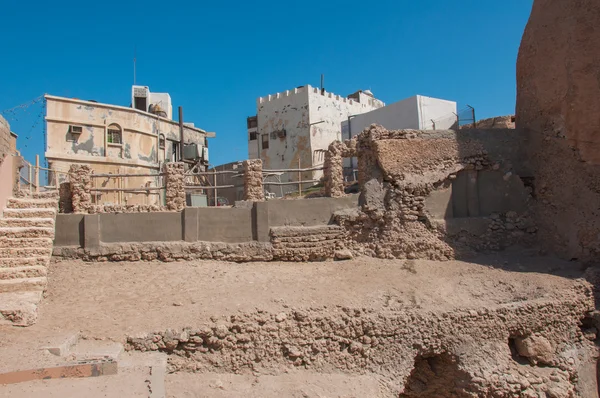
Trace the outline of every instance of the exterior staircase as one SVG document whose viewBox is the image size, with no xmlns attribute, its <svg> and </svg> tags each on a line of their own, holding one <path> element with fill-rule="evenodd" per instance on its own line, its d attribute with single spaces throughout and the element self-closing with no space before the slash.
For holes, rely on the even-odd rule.
<svg viewBox="0 0 600 398">
<path fill-rule="evenodd" d="M 18 326 L 29 326 L 35 323 L 37 319 L 37 308 L 47 284 L 47 268 L 51 258 L 55 229 L 55 220 L 58 209 L 58 192 L 49 192 L 33 193 L 29 196 L 21 198 L 10 198 L 0 220 L 0 325 L 7 324 Z"/>
</svg>

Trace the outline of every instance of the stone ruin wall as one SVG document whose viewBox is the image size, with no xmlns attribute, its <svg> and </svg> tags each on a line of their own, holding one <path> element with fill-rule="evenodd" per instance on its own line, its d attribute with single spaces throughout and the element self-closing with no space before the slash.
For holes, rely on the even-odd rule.
<svg viewBox="0 0 600 398">
<path fill-rule="evenodd" d="M 530 137 L 527 156 L 533 164 L 536 202 L 534 213 L 539 228 L 540 242 L 547 251 L 555 253 L 566 259 L 576 259 L 588 263 L 597 264 L 600 257 L 600 218 L 599 214 L 600 192 L 600 119 L 598 115 L 600 107 L 600 54 L 597 50 L 600 46 L 600 30 L 596 27 L 600 16 L 600 3 L 595 0 L 535 0 L 530 18 L 523 37 L 517 61 L 517 95 L 516 116 L 517 126 Z"/>
<path fill-rule="evenodd" d="M 428 312 L 417 309 L 385 310 L 346 307 L 293 309 L 276 314 L 264 311 L 242 312 L 183 329 L 157 330 L 146 334 L 131 336 L 127 339 L 126 350 L 159 351 L 169 354 L 169 371 L 206 372 L 218 368 L 221 372 L 278 374 L 283 369 L 293 367 L 320 372 L 343 372 L 353 374 L 376 373 L 392 396 L 409 397 L 562 397 L 589 396 L 586 383 L 596 377 L 585 372 L 594 368 L 596 356 L 593 344 L 597 331 L 589 327 L 580 327 L 582 315 L 594 308 L 589 284 L 576 281 L 574 287 L 551 298 L 520 302 L 479 310 L 460 309 Z"/>
<path fill-rule="evenodd" d="M 243 162 L 244 172 L 244 198 L 248 201 L 264 201 L 265 199 L 263 186 L 262 163 L 261 159 L 251 159 Z"/>
<path fill-rule="evenodd" d="M 518 243 L 526 245 L 534 244 L 536 229 L 527 211 L 521 214 L 511 211 L 487 217 L 488 225 L 484 233 L 472 234 L 465 230 L 451 235 L 445 223 L 431 218 L 425 203 L 431 192 L 448 187 L 460 172 L 469 174 L 489 170 L 506 172 L 509 177 L 511 164 L 495 160 L 479 141 L 472 139 L 461 139 L 453 132 L 434 133 L 411 130 L 389 131 L 380 126 L 374 125 L 346 143 L 333 143 L 330 147 L 331 154 L 328 158 L 330 163 L 341 164 L 342 157 L 357 155 L 361 190 L 360 209 L 335 213 L 335 221 L 347 231 L 347 246 L 357 253 L 384 258 L 396 258 L 445 260 L 475 251 L 498 250 Z M 336 195 L 343 191 L 343 183 L 329 176 L 328 191 Z"/>
</svg>

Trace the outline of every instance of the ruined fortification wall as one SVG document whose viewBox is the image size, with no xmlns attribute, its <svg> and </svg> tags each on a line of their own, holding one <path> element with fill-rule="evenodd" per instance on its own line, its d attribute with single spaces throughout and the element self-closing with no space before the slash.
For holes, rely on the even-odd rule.
<svg viewBox="0 0 600 398">
<path fill-rule="evenodd" d="M 591 340 L 596 336 L 587 330 L 583 333 L 579 326 L 582 316 L 593 307 L 590 288 L 586 283 L 577 283 L 572 290 L 554 294 L 552 298 L 511 303 L 478 310 L 465 308 L 443 311 L 425 311 L 417 309 L 377 310 L 366 308 L 306 308 L 277 313 L 262 311 L 237 313 L 228 317 L 212 318 L 212 322 L 192 324 L 190 328 L 159 330 L 128 338 L 127 350 L 158 351 L 169 353 L 169 369 L 196 372 L 212 371 L 216 366 L 223 372 L 276 374 L 286 369 L 295 367 L 319 372 L 376 373 L 391 391 L 390 396 L 413 397 L 542 397 L 559 397 L 592 396 L 585 393 L 583 384 L 585 367 L 593 368 L 594 350 Z"/>
<path fill-rule="evenodd" d="M 540 229 L 540 241 L 547 249 L 567 258 L 575 258 L 590 262 L 597 261 L 600 251 L 600 218 L 597 213 L 600 200 L 600 119 L 598 113 L 600 102 L 598 77 L 600 73 L 600 31 L 596 26 L 600 16 L 600 4 L 594 0 L 536 0 L 522 41 L 517 64 L 517 104 L 516 115 L 517 127 L 524 130 L 530 136 L 529 154 L 535 174 L 536 221 Z"/>
<path fill-rule="evenodd" d="M 425 258 L 443 260 L 475 250 L 497 250 L 517 243 L 532 244 L 536 230 L 528 213 L 532 190 L 524 185 L 530 170 L 527 162 L 522 161 L 521 136 L 513 130 L 427 131 L 406 130 L 390 131 L 374 124 L 354 139 L 345 143 L 347 153 L 357 153 L 361 188 L 360 209 L 336 213 L 336 221 L 348 231 L 348 245 L 358 252 L 384 258 Z M 344 151 L 334 148 L 333 155 Z"/>
</svg>

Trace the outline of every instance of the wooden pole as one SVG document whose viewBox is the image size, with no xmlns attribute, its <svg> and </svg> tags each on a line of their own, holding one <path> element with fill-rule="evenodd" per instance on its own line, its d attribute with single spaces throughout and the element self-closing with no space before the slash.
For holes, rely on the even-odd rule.
<svg viewBox="0 0 600 398">
<path fill-rule="evenodd" d="M 217 178 L 216 169 L 215 172 L 213 176 L 214 192 L 214 205 L 217 206 L 218 206 L 217 193 Z"/>
<path fill-rule="evenodd" d="M 180 153 L 180 157 L 179 161 L 183 161 L 184 155 L 184 133 L 183 110 L 181 106 L 178 107 L 179 116 L 179 120 L 180 140 L 180 145 L 179 149 Z"/>
<path fill-rule="evenodd" d="M 298 170 L 299 168 L 298 175 L 298 189 L 299 197 L 301 196 L 302 192 L 302 186 L 301 179 L 302 181 L 301 170 L 301 161 L 299 157 L 298 162 Z"/>
<path fill-rule="evenodd" d="M 35 191 L 38 192 L 39 192 L 39 166 L 40 168 L 39 161 L 39 155 L 36 154 L 35 167 Z"/>
<path fill-rule="evenodd" d="M 33 181 L 32 172 L 32 165 L 28 162 L 27 161 L 28 167 L 28 175 L 29 191 L 31 194 L 32 190 Z"/>
</svg>

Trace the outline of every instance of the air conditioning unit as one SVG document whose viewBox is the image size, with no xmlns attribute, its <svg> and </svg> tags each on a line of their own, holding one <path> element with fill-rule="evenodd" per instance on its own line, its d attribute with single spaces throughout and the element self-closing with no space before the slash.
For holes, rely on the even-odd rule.
<svg viewBox="0 0 600 398">
<path fill-rule="evenodd" d="M 72 134 L 80 134 L 83 132 L 83 128 L 82 126 L 70 125 L 69 128 L 69 133 Z"/>
<path fill-rule="evenodd" d="M 200 154 L 201 156 L 199 145 L 197 144 L 189 144 L 184 146 L 184 149 L 183 154 L 184 160 L 196 161 L 200 159 Z"/>
<path fill-rule="evenodd" d="M 209 162 L 209 151 L 208 147 L 203 147 L 202 150 L 202 160 L 206 163 L 208 164 Z"/>
</svg>

